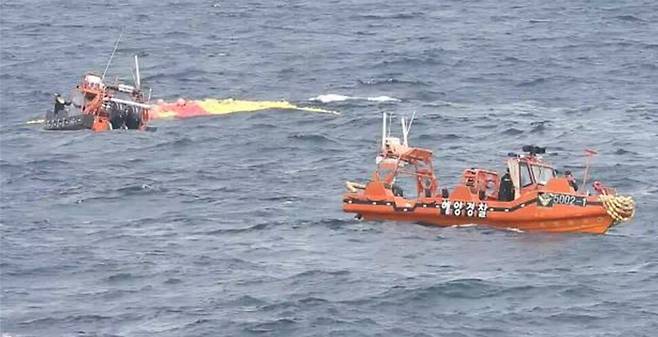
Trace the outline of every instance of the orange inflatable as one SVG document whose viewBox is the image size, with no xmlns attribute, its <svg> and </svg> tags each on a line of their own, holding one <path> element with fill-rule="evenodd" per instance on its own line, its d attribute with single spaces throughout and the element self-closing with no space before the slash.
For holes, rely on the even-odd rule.
<svg viewBox="0 0 658 337">
<path fill-rule="evenodd" d="M 384 116 L 382 147 L 377 167 L 369 182 L 362 184 L 350 182 L 346 184 L 348 191 L 343 197 L 343 208 L 345 212 L 356 213 L 358 218 L 369 220 L 383 220 L 406 221 L 439 226 L 450 226 L 474 224 L 502 229 L 532 232 L 555 232 L 604 233 L 615 224 L 631 219 L 636 208 L 631 198 L 618 195 L 613 189 L 605 187 L 599 182 L 594 183 L 595 195 L 578 190 L 572 177 L 559 177 L 555 169 L 540 156 L 546 149 L 533 146 L 525 146 L 523 155 L 510 154 L 507 164 L 507 172 L 501 176 L 496 172 L 477 168 L 466 169 L 463 173 L 460 184 L 451 191 L 445 189 L 439 190 L 439 184 L 433 170 L 431 150 L 409 147 L 406 140 L 409 129 L 403 121 L 403 140 L 386 136 L 386 116 Z M 404 179 L 411 188 L 411 193 L 402 189 Z"/>
</svg>

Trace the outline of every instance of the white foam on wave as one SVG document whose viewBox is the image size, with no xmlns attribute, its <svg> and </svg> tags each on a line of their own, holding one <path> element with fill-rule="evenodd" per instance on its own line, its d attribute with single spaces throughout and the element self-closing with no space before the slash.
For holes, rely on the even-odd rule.
<svg viewBox="0 0 658 337">
<path fill-rule="evenodd" d="M 378 102 L 400 102 L 401 100 L 397 98 L 387 96 L 365 97 L 354 96 L 350 96 L 335 94 L 323 94 L 325 95 L 320 95 L 309 99 L 309 101 L 319 102 L 323 103 L 340 102 L 351 100 L 358 100 Z"/>
<path fill-rule="evenodd" d="M 467 228 L 476 227 L 479 225 L 475 224 L 457 224 L 459 225 L 454 225 L 448 226 L 451 228 Z"/>
<path fill-rule="evenodd" d="M 351 98 L 348 96 L 333 94 L 327 94 L 325 95 L 320 95 L 316 97 L 310 98 L 309 101 L 321 102 L 322 103 L 336 102 L 345 101 Z"/>
<path fill-rule="evenodd" d="M 401 100 L 399 99 L 387 96 L 378 96 L 376 97 L 367 97 L 368 102 L 369 101 L 382 102 L 400 102 Z"/>
<path fill-rule="evenodd" d="M 46 121 L 43 119 L 34 119 L 27 121 L 26 124 L 42 124 Z"/>
</svg>

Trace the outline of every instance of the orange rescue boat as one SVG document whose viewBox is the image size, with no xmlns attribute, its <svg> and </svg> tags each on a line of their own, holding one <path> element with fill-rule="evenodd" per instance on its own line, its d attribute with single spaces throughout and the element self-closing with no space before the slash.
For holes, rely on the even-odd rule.
<svg viewBox="0 0 658 337">
<path fill-rule="evenodd" d="M 357 214 L 358 219 L 406 221 L 438 226 L 481 225 L 502 229 L 532 232 L 591 233 L 602 234 L 616 224 L 632 219 L 636 207 L 632 198 L 618 195 L 615 190 L 595 181 L 593 185 L 595 193 L 583 192 L 589 168 L 589 160 L 580 192 L 572 177 L 558 176 L 555 168 L 542 158 L 545 148 L 534 146 L 524 146 L 522 155 L 511 154 L 507 162 L 507 172 L 502 177 L 495 171 L 478 168 L 471 168 L 464 171 L 461 181 L 451 192 L 446 189 L 439 190 L 438 180 L 433 171 L 432 152 L 428 149 L 408 147 L 407 137 L 412 120 L 408 124 L 402 119 L 403 139 L 387 136 L 386 114 L 383 115 L 382 148 L 377 160 L 377 167 L 370 181 L 365 184 L 346 182 L 348 191 L 343 197 L 343 211 Z M 413 195 L 405 196 L 402 187 L 404 179 L 415 190 Z"/>
</svg>

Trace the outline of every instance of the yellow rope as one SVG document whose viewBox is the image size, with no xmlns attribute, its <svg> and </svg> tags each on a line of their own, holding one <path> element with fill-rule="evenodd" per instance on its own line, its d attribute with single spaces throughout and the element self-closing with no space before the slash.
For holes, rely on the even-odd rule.
<svg viewBox="0 0 658 337">
<path fill-rule="evenodd" d="M 627 196 L 611 195 L 601 194 L 599 198 L 607 212 L 616 222 L 628 221 L 634 217 L 635 211 L 635 203 L 631 196 Z"/>
</svg>

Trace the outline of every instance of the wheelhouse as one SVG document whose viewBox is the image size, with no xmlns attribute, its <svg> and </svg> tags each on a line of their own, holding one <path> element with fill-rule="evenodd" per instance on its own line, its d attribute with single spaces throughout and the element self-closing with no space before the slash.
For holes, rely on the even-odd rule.
<svg viewBox="0 0 658 337">
<path fill-rule="evenodd" d="M 438 183 L 434 173 L 432 162 L 432 152 L 426 149 L 414 148 L 407 148 L 403 153 L 389 153 L 386 157 L 380 158 L 373 179 L 381 181 L 386 188 L 391 190 L 395 196 L 404 196 L 404 191 L 400 184 L 400 180 L 411 179 L 416 190 L 417 197 L 430 197 L 434 196 L 438 187 Z"/>
<path fill-rule="evenodd" d="M 530 154 L 521 156 L 516 156 L 508 160 L 507 164 L 513 184 L 515 192 L 515 199 L 521 196 L 522 193 L 529 190 L 536 190 L 541 189 L 548 184 L 549 181 L 557 176 L 556 171 L 553 166 L 544 161 L 541 157 L 531 152 Z"/>
</svg>

